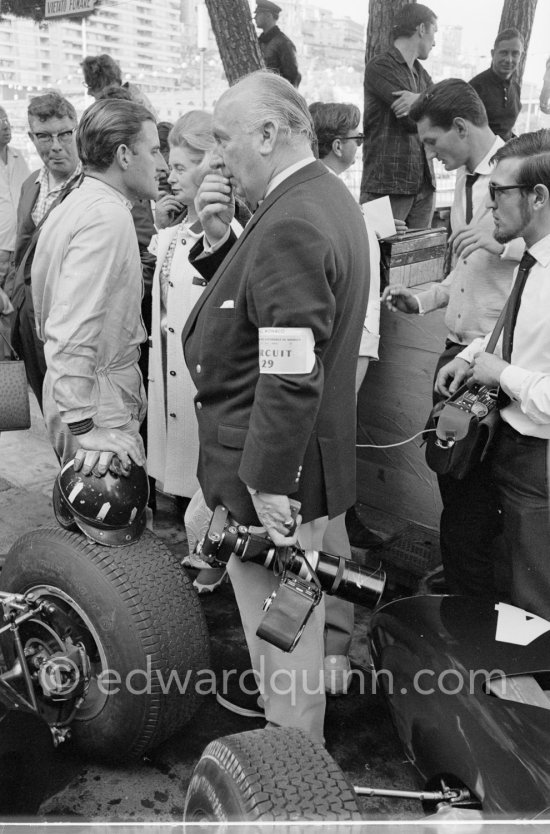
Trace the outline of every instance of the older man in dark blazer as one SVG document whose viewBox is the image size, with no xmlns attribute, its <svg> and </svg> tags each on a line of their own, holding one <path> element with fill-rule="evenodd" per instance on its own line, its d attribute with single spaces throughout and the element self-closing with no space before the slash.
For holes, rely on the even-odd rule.
<svg viewBox="0 0 550 834">
<path fill-rule="evenodd" d="M 259 71 L 245 78 L 221 96 L 214 113 L 215 151 L 213 161 L 215 172 L 207 175 L 198 194 L 198 210 L 207 238 L 192 251 L 192 261 L 205 277 L 213 276 L 189 319 L 182 335 L 186 359 L 197 389 L 196 404 L 201 446 L 198 475 L 209 508 L 224 504 L 234 519 L 243 524 L 263 525 L 277 546 L 289 543 L 290 498 L 300 501 L 303 521 L 298 538 L 304 548 L 319 549 L 328 519 L 345 511 L 355 501 L 355 369 L 369 288 L 369 250 L 362 214 L 344 185 L 312 156 L 312 123 L 305 101 L 289 83 L 274 74 Z M 288 655 L 256 637 L 263 601 L 278 585 L 278 578 L 261 566 L 240 562 L 233 555 L 228 565 L 269 725 L 297 726 L 322 740 L 325 700 L 322 678 L 324 605 L 317 606 L 296 649 Z M 257 210 L 237 242 L 227 227 L 234 210 L 234 191 Z"/>
</svg>

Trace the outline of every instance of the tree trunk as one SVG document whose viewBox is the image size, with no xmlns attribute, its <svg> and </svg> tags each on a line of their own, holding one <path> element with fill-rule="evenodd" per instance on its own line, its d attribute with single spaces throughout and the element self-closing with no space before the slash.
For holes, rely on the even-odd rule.
<svg viewBox="0 0 550 834">
<path fill-rule="evenodd" d="M 252 22 L 250 8 L 247 0 L 205 0 L 214 33 L 227 79 L 230 86 L 247 74 L 265 66 L 256 33 Z"/>
<path fill-rule="evenodd" d="M 404 6 L 417 0 L 369 0 L 369 12 L 366 39 L 366 54 L 365 59 L 366 63 L 375 56 L 386 51 L 393 44 L 392 30 L 395 14 Z"/>
<path fill-rule="evenodd" d="M 537 4 L 537 0 L 504 0 L 503 8 L 499 28 L 499 32 L 505 29 L 512 28 L 516 28 L 522 34 L 524 41 L 524 51 L 517 70 L 517 77 L 521 88 L 525 63 Z"/>
</svg>

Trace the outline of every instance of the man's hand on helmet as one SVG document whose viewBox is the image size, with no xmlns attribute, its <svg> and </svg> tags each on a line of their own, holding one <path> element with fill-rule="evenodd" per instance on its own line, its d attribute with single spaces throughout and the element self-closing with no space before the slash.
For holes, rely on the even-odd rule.
<svg viewBox="0 0 550 834">
<path fill-rule="evenodd" d="M 109 468 L 116 474 L 128 475 L 132 459 L 138 466 L 145 466 L 146 459 L 142 440 L 139 434 L 130 433 L 124 430 L 95 427 L 90 431 L 77 437 L 81 447 L 75 454 L 74 465 L 75 472 L 81 469 L 85 476 L 93 472 L 97 476 L 104 476 Z"/>
</svg>

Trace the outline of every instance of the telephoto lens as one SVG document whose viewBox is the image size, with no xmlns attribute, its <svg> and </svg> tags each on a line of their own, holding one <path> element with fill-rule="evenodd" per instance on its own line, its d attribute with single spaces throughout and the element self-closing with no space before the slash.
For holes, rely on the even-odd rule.
<svg viewBox="0 0 550 834">
<path fill-rule="evenodd" d="M 308 581 L 315 575 L 324 592 L 368 608 L 375 608 L 383 593 L 386 576 L 382 568 L 368 569 L 349 559 L 319 551 L 303 551 L 297 546 L 277 548 L 267 536 L 251 533 L 246 526 L 237 524 L 231 520 L 225 507 L 219 505 L 214 512 L 210 526 L 203 541 L 198 547 L 198 552 L 202 559 L 208 562 L 226 563 L 233 553 L 242 561 L 252 561 L 269 569 L 286 570 Z"/>
</svg>

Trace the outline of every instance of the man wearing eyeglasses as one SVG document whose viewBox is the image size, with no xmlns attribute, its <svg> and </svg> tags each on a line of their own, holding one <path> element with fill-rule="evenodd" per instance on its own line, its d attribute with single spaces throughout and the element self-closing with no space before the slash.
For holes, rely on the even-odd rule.
<svg viewBox="0 0 550 834">
<path fill-rule="evenodd" d="M 550 619 L 550 563 L 548 557 L 550 530 L 548 475 L 550 430 L 550 330 L 548 312 L 550 301 L 550 130 L 540 130 L 512 139 L 496 152 L 487 203 L 493 217 L 495 239 L 502 245 L 522 235 L 527 246 L 516 275 L 505 317 L 503 331 L 494 353 L 485 352 L 489 336 L 475 341 L 440 371 L 435 385 L 444 396 L 454 392 L 463 381 L 499 388 L 498 402 L 502 420 L 490 453 L 490 469 L 502 514 L 503 530 L 511 568 L 509 587 L 511 602 L 545 619 Z"/>
<path fill-rule="evenodd" d="M 475 339 L 491 331 L 509 294 L 514 269 L 523 254 L 524 242 L 520 239 L 506 243 L 493 238 L 494 226 L 488 201 L 488 188 L 493 172 L 492 157 L 505 142 L 490 129 L 484 105 L 476 92 L 466 81 L 449 79 L 433 86 L 411 109 L 411 117 L 417 123 L 419 136 L 429 157 L 439 159 L 447 170 L 458 170 L 451 219 L 452 234 L 449 241 L 453 256 L 453 268 L 445 280 L 419 292 L 400 286 L 391 285 L 384 290 L 383 298 L 390 310 L 422 314 L 445 307 L 448 332 L 445 348 L 438 360 L 436 372 Z M 447 475 L 438 478 L 443 507 L 440 525 L 440 544 L 446 582 L 451 592 L 491 598 L 495 593 L 492 544 L 501 527 L 495 495 L 487 468 L 482 465 L 461 481 Z"/>
<path fill-rule="evenodd" d="M 29 381 L 40 406 L 42 408 L 42 388 L 46 367 L 42 344 L 36 335 L 31 288 L 31 267 L 36 243 L 35 232 L 49 212 L 79 181 L 81 172 L 75 138 L 77 123 L 76 111 L 70 102 L 57 93 L 53 92 L 31 98 L 28 109 L 29 135 L 43 163 L 42 167 L 25 180 L 22 187 L 17 216 L 17 232 L 14 257 L 16 273 L 12 296 L 16 314 L 13 330 L 14 347 L 23 356 Z"/>
</svg>

